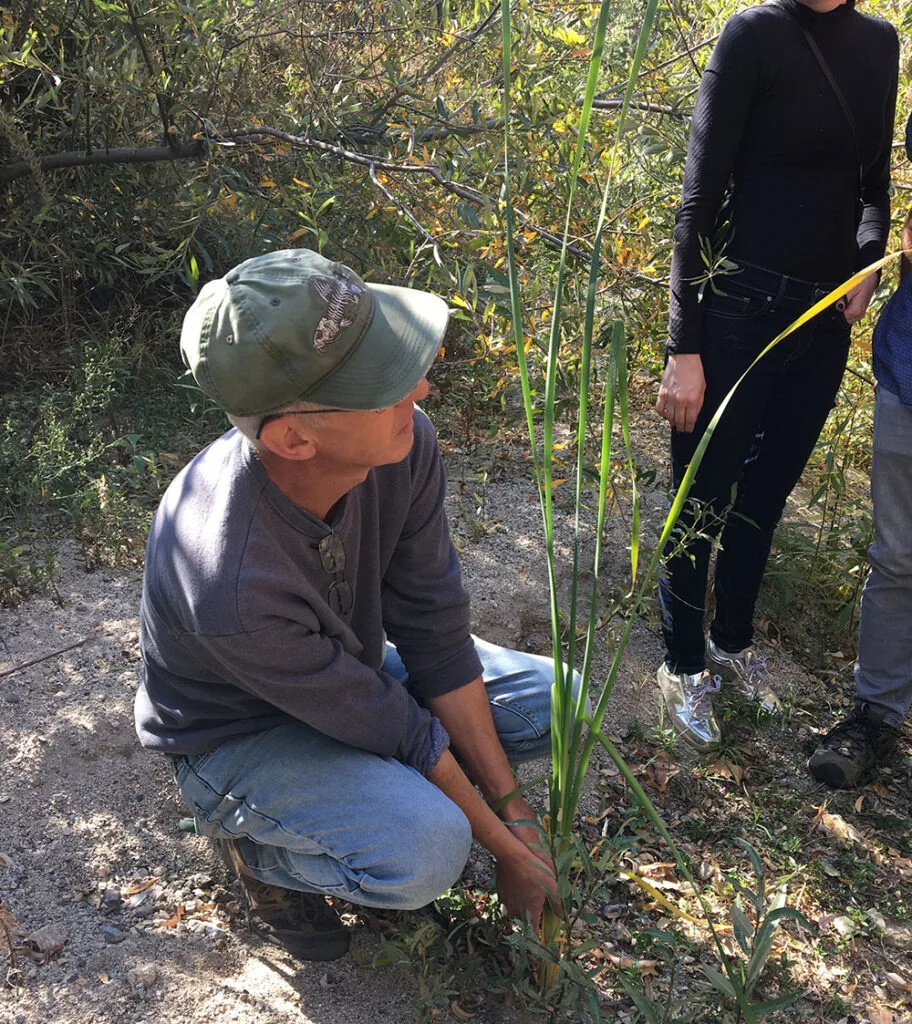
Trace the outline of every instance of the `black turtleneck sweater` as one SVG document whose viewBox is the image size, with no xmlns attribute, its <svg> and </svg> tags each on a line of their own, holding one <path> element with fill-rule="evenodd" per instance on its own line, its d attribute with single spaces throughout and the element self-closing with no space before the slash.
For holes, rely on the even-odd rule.
<svg viewBox="0 0 912 1024">
<path fill-rule="evenodd" d="M 733 229 L 726 255 L 808 281 L 840 281 L 884 254 L 889 225 L 890 159 L 898 75 L 898 38 L 891 24 L 856 12 L 853 0 L 821 15 L 794 0 L 784 0 L 790 11 L 770 3 L 740 11 L 726 23 L 701 81 L 693 118 L 680 208 L 677 213 L 671 280 L 669 352 L 690 353 L 701 351 L 701 310 L 694 281 L 707 273 L 701 254 L 701 238 L 711 237 L 728 182 L 734 183 L 731 211 Z M 858 166 L 849 122 L 797 23 L 808 27 L 855 117 L 864 172 L 862 183 L 863 214 L 857 229 Z"/>
</svg>

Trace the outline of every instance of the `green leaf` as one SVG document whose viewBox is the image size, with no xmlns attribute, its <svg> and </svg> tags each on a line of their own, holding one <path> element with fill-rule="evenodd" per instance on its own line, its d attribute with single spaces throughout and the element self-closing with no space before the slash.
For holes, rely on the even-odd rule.
<svg viewBox="0 0 912 1024">
<path fill-rule="evenodd" d="M 786 994 L 763 1002 L 752 1004 L 752 1009 L 756 1017 L 760 1019 L 769 1014 L 792 1006 L 804 993 L 800 992 Z"/>
<path fill-rule="evenodd" d="M 731 907 L 731 917 L 735 939 L 745 954 L 750 956 L 750 940 L 754 933 L 754 925 L 740 907 L 736 904 Z"/>
<path fill-rule="evenodd" d="M 724 995 L 733 1000 L 737 1000 L 737 994 L 732 982 L 718 971 L 706 965 L 702 965 L 702 970 L 711 984 L 720 992 Z"/>
</svg>

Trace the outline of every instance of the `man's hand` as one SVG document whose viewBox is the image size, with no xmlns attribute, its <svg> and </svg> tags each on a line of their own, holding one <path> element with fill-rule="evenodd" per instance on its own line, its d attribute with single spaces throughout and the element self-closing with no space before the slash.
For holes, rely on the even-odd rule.
<svg viewBox="0 0 912 1024">
<path fill-rule="evenodd" d="M 873 272 L 847 293 L 843 313 L 846 320 L 849 324 L 854 324 L 862 318 L 872 298 L 877 285 L 877 275 Z"/>
<path fill-rule="evenodd" d="M 667 420 L 680 432 L 691 433 L 694 428 L 703 403 L 706 386 L 700 353 L 669 355 L 659 392 L 656 407 L 658 414 Z"/>
<path fill-rule="evenodd" d="M 535 925 L 539 923 L 544 903 L 550 892 L 556 899 L 556 882 L 550 859 L 544 851 L 534 851 L 496 816 L 475 789 L 449 750 L 445 750 L 437 764 L 428 775 L 428 779 L 454 801 L 466 815 L 472 828 L 473 836 L 487 848 L 495 858 L 498 893 L 510 916 L 520 916 L 528 911 Z M 524 806 L 523 817 L 535 818 L 524 801 L 518 800 Z M 526 832 L 535 834 L 535 843 L 539 844 L 537 830 L 526 827 Z M 507 806 L 513 807 L 515 800 Z"/>
<path fill-rule="evenodd" d="M 531 856 L 525 844 L 517 843 L 516 852 L 498 855 L 496 866 L 496 883 L 498 895 L 508 915 L 512 917 L 520 917 L 528 913 L 534 926 L 540 926 L 543 909 L 547 899 L 557 900 L 556 881 L 550 859 L 546 862 L 538 857 Z"/>
<path fill-rule="evenodd" d="M 536 814 L 522 797 L 516 797 L 511 801 L 498 813 L 512 834 L 517 838 L 540 860 L 553 872 L 553 864 L 549 852 L 543 842 L 543 838 L 538 828 L 533 824 L 523 824 L 523 822 L 536 822 Z"/>
</svg>

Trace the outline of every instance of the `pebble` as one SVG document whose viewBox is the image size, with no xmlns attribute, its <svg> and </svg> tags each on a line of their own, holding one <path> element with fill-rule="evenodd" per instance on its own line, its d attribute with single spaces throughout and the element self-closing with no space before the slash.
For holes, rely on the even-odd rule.
<svg viewBox="0 0 912 1024">
<path fill-rule="evenodd" d="M 5 699 L 7 703 L 15 704 L 21 702 L 21 697 L 18 693 L 10 692 L 5 695 Z"/>
<path fill-rule="evenodd" d="M 128 981 L 133 987 L 140 988 L 147 988 L 154 984 L 159 976 L 159 971 L 157 966 L 152 963 L 146 963 L 133 968 L 127 972 L 126 976 Z"/>
<path fill-rule="evenodd" d="M 31 932 L 30 937 L 31 940 L 41 952 L 46 952 L 56 947 L 64 945 L 67 939 L 64 929 L 58 924 L 50 924 Z"/>
<path fill-rule="evenodd" d="M 121 894 L 119 890 L 115 888 L 109 888 L 104 891 L 101 900 L 100 909 L 102 913 L 107 914 L 113 913 L 118 911 L 123 907 L 123 902 Z"/>
<path fill-rule="evenodd" d="M 112 944 L 121 942 L 127 937 L 125 932 L 111 925 L 105 925 L 100 929 L 107 942 Z"/>
</svg>

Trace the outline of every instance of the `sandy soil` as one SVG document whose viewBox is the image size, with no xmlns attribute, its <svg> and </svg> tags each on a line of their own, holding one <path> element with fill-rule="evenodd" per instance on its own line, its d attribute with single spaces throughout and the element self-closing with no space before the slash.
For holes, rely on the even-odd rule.
<svg viewBox="0 0 912 1024">
<path fill-rule="evenodd" d="M 0 1020 L 5 1024 L 137 1024 L 144 1021 L 195 1024 L 200 1021 L 347 1024 L 371 1021 L 409 1022 L 417 1018 L 416 975 L 410 968 L 366 968 L 378 936 L 357 928 L 352 955 L 330 965 L 299 964 L 249 934 L 243 926 L 233 886 L 203 839 L 180 828 L 185 815 L 162 758 L 143 752 L 133 733 L 132 702 L 138 665 L 137 609 L 141 580 L 138 568 L 85 572 L 75 545 L 63 544 L 54 590 L 0 615 L 0 891 L 18 925 L 47 956 L 21 955 L 8 987 L 0 987 Z M 549 650 L 548 607 L 538 507 L 525 461 L 507 446 L 492 444 L 487 452 L 449 452 L 450 515 L 473 602 L 476 631 L 494 641 L 540 651 Z M 621 730 L 635 718 L 649 726 L 657 713 L 651 678 L 661 650 L 655 623 L 637 624 L 611 706 L 608 731 Z M 628 530 L 624 516 L 614 515 L 606 533 L 606 579 L 623 588 Z M 558 489 L 559 570 L 564 580 L 569 558 L 569 502 Z M 512 1013 L 493 1003 L 477 1012 L 477 1021 L 510 1021 Z M 646 509 L 656 513 L 665 502 L 660 480 L 645 496 Z M 606 633 L 595 680 L 604 678 L 611 637 Z M 484 873 L 484 858 L 474 860 L 474 870 Z"/>
</svg>

